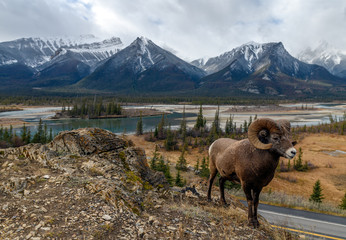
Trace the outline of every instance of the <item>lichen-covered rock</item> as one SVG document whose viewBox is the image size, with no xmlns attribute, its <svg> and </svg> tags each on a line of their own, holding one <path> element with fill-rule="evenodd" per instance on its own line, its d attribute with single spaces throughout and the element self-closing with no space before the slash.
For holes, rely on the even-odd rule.
<svg viewBox="0 0 346 240">
<path fill-rule="evenodd" d="M 50 149 L 56 152 L 61 153 L 67 153 L 74 154 L 79 156 L 99 153 L 106 152 L 118 149 L 123 149 L 127 147 L 128 143 L 111 132 L 103 129 L 97 128 L 83 128 L 81 129 L 61 132 L 58 136 L 56 136 L 52 142 L 47 145 Z"/>
</svg>

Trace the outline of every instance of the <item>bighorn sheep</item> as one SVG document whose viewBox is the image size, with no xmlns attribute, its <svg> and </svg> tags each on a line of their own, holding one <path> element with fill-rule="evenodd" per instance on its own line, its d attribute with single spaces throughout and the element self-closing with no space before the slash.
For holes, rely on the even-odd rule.
<svg viewBox="0 0 346 240">
<path fill-rule="evenodd" d="M 248 139 L 238 141 L 227 138 L 221 138 L 213 142 L 209 149 L 210 165 L 210 176 L 208 182 L 208 200 L 211 201 L 211 190 L 213 182 L 218 171 L 220 174 L 219 182 L 220 194 L 220 200 L 221 204 L 226 204 L 224 193 L 224 185 L 226 180 L 240 183 L 246 196 L 248 207 L 248 218 L 249 224 L 256 228 L 259 224 L 257 217 L 257 209 L 261 190 L 265 186 L 272 180 L 279 161 L 280 156 L 291 159 L 296 155 L 296 149 L 293 147 L 297 142 L 291 142 L 290 135 L 290 123 L 285 120 L 281 120 L 275 121 L 268 118 L 262 118 L 254 121 L 250 126 L 248 132 Z"/>
</svg>

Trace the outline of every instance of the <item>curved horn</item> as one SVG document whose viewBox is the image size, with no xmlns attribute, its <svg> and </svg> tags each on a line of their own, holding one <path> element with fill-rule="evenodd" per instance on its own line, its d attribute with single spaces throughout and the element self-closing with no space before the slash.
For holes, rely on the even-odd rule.
<svg viewBox="0 0 346 240">
<path fill-rule="evenodd" d="M 281 127 L 288 132 L 290 132 L 291 126 L 290 122 L 286 120 L 280 119 L 282 120 L 277 120 L 276 123 Z"/>
<path fill-rule="evenodd" d="M 258 135 L 261 130 L 266 129 L 272 134 L 273 133 L 277 133 L 281 134 L 281 131 L 279 126 L 274 120 L 267 118 L 262 118 L 254 121 L 250 126 L 248 130 L 248 138 L 251 144 L 253 144 L 256 148 L 266 150 L 266 149 L 270 149 L 272 147 L 272 143 L 268 143 L 268 144 L 263 143 L 259 140 Z"/>
</svg>

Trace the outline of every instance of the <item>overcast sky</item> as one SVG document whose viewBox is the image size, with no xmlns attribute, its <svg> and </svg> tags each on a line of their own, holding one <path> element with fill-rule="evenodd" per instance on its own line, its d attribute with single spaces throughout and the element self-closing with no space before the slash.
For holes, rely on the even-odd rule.
<svg viewBox="0 0 346 240">
<path fill-rule="evenodd" d="M 260 43 L 281 41 L 292 55 L 296 55 L 300 50 L 309 46 L 315 47 L 324 40 L 336 48 L 346 50 L 346 0 L 0 0 L 0 41 L 7 41 L 23 37 L 43 36 L 77 35 L 90 33 L 101 38 L 107 38 L 113 36 L 120 37 L 125 44 L 129 44 L 138 36 L 145 36 L 166 49 L 170 49 L 176 54 L 184 59 L 191 60 L 202 57 L 213 57 L 250 41 L 255 41 Z"/>
</svg>

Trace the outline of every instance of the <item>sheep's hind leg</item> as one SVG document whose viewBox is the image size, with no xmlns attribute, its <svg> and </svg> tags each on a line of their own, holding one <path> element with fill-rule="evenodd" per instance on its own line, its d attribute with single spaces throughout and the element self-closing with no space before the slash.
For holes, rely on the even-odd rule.
<svg viewBox="0 0 346 240">
<path fill-rule="evenodd" d="M 225 199 L 224 191 L 224 187 L 226 179 L 220 176 L 219 180 L 220 196 L 220 200 L 221 204 L 225 205 L 226 207 L 227 205 L 227 203 Z"/>
<path fill-rule="evenodd" d="M 212 185 L 215 178 L 217 174 L 217 171 L 215 167 L 214 168 L 210 167 L 210 175 L 208 181 L 208 191 L 207 195 L 208 201 L 211 201 L 211 195 Z"/>
<path fill-rule="evenodd" d="M 253 222 L 254 227 L 259 227 L 260 224 L 259 223 L 257 215 L 257 210 L 259 202 L 259 196 L 262 189 L 258 190 L 258 189 L 254 190 L 253 189 L 253 194 L 254 208 L 253 217 L 254 215 Z"/>
</svg>

